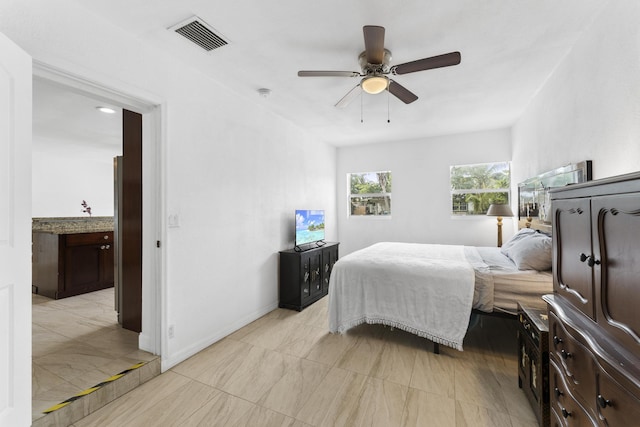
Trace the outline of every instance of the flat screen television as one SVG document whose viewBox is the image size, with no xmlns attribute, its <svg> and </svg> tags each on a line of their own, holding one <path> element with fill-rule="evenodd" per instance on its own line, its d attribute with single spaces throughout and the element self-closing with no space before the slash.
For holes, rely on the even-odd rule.
<svg viewBox="0 0 640 427">
<path fill-rule="evenodd" d="M 298 247 L 302 245 L 323 241 L 325 237 L 325 215 L 324 210 L 295 210 L 295 246 Z"/>
</svg>

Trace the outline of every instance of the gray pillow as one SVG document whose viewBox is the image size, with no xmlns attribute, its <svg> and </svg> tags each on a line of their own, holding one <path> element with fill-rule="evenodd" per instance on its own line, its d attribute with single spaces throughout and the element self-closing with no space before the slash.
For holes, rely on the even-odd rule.
<svg viewBox="0 0 640 427">
<path fill-rule="evenodd" d="M 502 254 L 508 256 L 508 252 L 512 246 L 521 240 L 533 234 L 535 234 L 538 232 L 534 229 L 528 228 L 522 228 L 505 243 L 502 246 L 500 250 Z"/>
<path fill-rule="evenodd" d="M 542 233 L 529 234 L 516 242 L 508 249 L 506 254 L 515 264 L 519 270 L 535 270 L 542 271 L 551 269 L 552 265 L 552 238 Z"/>
</svg>

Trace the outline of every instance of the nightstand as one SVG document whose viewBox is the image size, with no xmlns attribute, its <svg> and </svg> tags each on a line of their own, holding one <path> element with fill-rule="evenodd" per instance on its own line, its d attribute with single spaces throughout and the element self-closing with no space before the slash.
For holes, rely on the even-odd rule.
<svg viewBox="0 0 640 427">
<path fill-rule="evenodd" d="M 548 330 L 548 315 L 546 309 L 537 309 L 518 304 L 518 328 L 517 332 L 518 346 L 518 382 L 533 408 L 540 426 L 549 426 L 549 353 Z"/>
</svg>

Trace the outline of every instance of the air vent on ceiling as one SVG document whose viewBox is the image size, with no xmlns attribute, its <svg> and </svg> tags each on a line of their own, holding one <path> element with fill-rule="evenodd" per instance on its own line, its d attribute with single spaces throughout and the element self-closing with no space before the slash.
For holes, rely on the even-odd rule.
<svg viewBox="0 0 640 427">
<path fill-rule="evenodd" d="M 199 18 L 194 16 L 170 28 L 170 29 L 183 36 L 192 42 L 209 52 L 215 49 L 219 48 L 228 44 L 229 43 L 219 35 L 207 24 Z"/>
</svg>

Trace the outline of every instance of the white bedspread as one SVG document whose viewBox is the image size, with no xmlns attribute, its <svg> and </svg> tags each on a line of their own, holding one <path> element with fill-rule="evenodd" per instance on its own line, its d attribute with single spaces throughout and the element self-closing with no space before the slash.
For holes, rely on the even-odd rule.
<svg viewBox="0 0 640 427">
<path fill-rule="evenodd" d="M 474 269 L 464 256 L 464 246 L 385 242 L 376 244 L 343 257 L 335 265 L 330 276 L 329 299 L 329 328 L 331 332 L 343 333 L 348 329 L 363 323 L 377 323 L 392 326 L 456 349 L 461 350 L 470 317 L 474 292 Z"/>
</svg>

